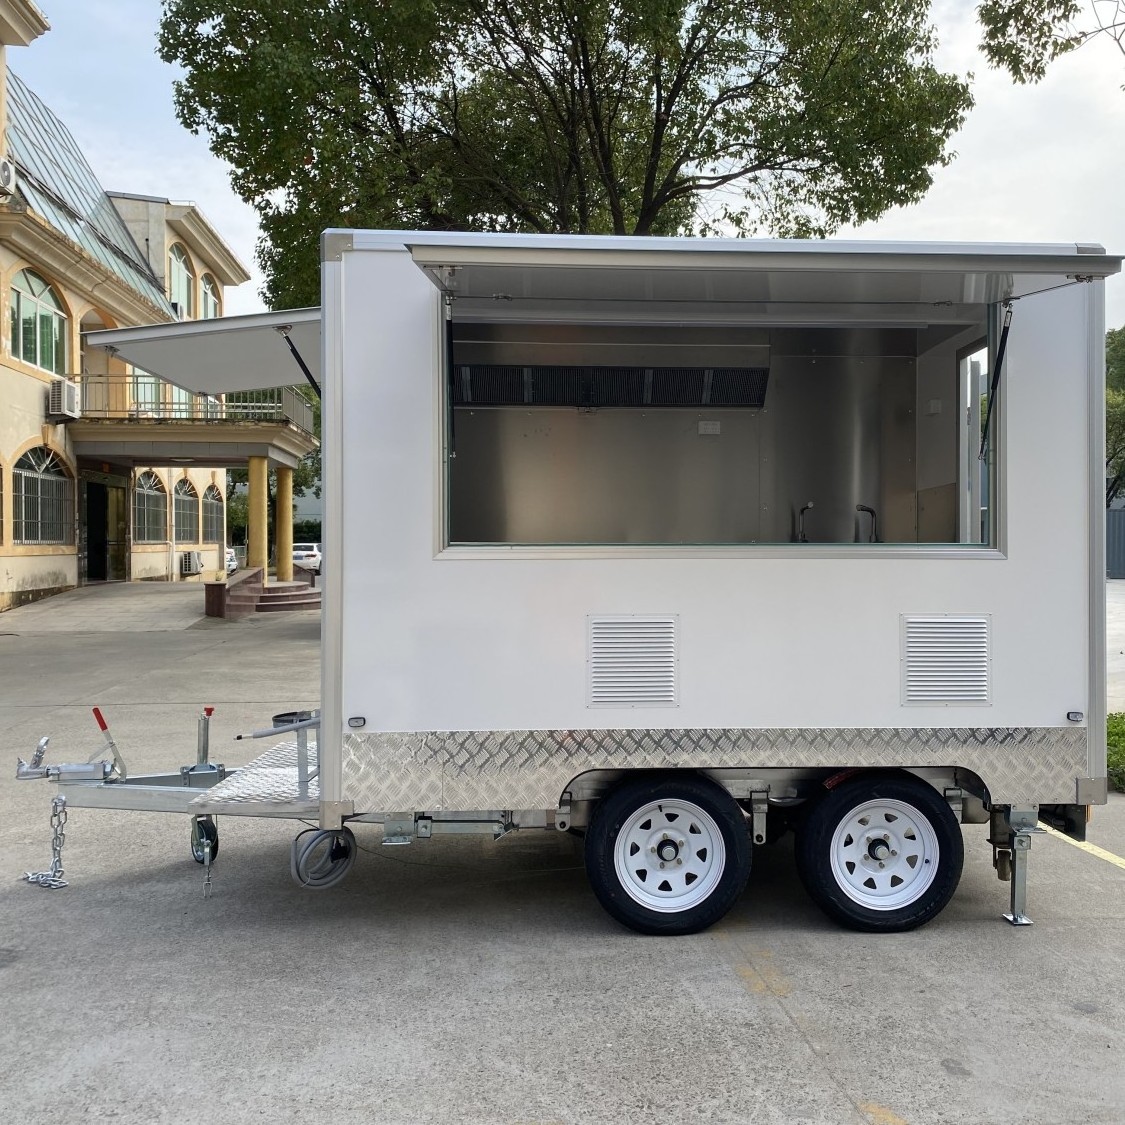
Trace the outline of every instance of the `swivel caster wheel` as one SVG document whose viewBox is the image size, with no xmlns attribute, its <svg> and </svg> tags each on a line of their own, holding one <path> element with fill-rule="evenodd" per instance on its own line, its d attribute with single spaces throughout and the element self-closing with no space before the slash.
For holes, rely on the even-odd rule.
<svg viewBox="0 0 1125 1125">
<path fill-rule="evenodd" d="M 193 818 L 191 830 L 190 843 L 192 857 L 198 864 L 204 864 L 207 860 L 205 853 L 205 845 L 209 842 L 210 852 L 210 862 L 215 861 L 219 848 L 218 829 L 214 821 L 209 818 Z"/>
</svg>

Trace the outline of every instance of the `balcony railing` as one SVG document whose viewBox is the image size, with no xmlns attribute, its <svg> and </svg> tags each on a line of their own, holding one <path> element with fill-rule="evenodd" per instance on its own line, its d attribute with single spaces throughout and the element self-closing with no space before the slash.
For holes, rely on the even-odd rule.
<svg viewBox="0 0 1125 1125">
<path fill-rule="evenodd" d="M 310 435 L 314 432 L 313 407 L 300 390 L 292 387 L 233 393 L 217 396 L 187 392 L 153 376 L 127 375 L 84 375 L 81 380 L 82 417 L 106 419 L 167 420 L 232 422 L 245 421 L 289 422 Z"/>
</svg>

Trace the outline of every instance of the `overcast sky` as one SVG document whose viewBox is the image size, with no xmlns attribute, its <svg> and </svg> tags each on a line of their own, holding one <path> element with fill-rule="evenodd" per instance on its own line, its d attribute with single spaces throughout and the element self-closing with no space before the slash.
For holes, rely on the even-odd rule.
<svg viewBox="0 0 1125 1125">
<path fill-rule="evenodd" d="M 933 9 L 942 42 L 938 63 L 962 75 L 973 71 L 977 106 L 953 144 L 958 159 L 936 173 L 934 187 L 923 202 L 842 234 L 852 237 L 968 241 L 1097 242 L 1111 252 L 1125 255 L 1125 57 L 1110 42 L 1096 42 L 1056 64 L 1040 86 L 1022 87 L 988 69 L 976 50 L 975 4 L 966 0 L 938 0 Z M 85 0 L 81 5 L 39 0 L 53 28 L 29 48 L 8 50 L 9 64 L 70 128 L 105 189 L 194 200 L 255 275 L 251 282 L 228 293 L 226 311 L 231 314 L 261 310 L 253 252 L 257 236 L 256 216 L 230 191 L 226 168 L 209 153 L 205 138 L 192 136 L 177 123 L 172 106 L 173 71 L 154 55 L 160 6 L 157 0 Z M 1125 326 L 1125 281 L 1118 277 L 1107 284 L 1107 327 Z"/>
</svg>

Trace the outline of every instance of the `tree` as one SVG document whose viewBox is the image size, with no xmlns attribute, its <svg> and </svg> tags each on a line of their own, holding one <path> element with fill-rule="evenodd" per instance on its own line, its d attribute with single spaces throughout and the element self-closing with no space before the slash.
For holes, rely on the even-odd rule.
<svg viewBox="0 0 1125 1125">
<path fill-rule="evenodd" d="M 1020 83 L 1040 81 L 1049 63 L 1096 37 L 1111 38 L 1125 55 L 1125 0 L 983 0 L 978 10 L 983 32 L 982 48 L 991 65 L 1007 70 Z"/>
<path fill-rule="evenodd" d="M 1125 491 L 1125 326 L 1106 333 L 1106 502 L 1107 506 Z"/>
<path fill-rule="evenodd" d="M 1120 392 L 1125 392 L 1125 327 L 1108 331 L 1106 335 L 1106 379 L 1107 387 Z"/>
<path fill-rule="evenodd" d="M 922 197 L 931 184 L 931 169 L 952 159 L 946 145 L 972 103 L 966 82 L 935 67 L 928 0 L 434 0 L 165 0 L 159 43 L 161 57 L 185 69 L 176 87 L 177 114 L 189 130 L 207 132 L 213 152 L 233 165 L 232 184 L 259 212 L 264 236 L 259 252 L 271 305 L 318 303 L 316 238 L 328 226 L 500 231 L 665 234 L 763 231 L 784 235 L 822 235 Z"/>
</svg>

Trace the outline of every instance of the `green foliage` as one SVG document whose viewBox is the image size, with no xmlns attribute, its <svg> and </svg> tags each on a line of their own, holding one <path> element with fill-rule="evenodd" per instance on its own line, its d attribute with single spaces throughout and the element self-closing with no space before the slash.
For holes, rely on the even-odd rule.
<svg viewBox="0 0 1125 1125">
<path fill-rule="evenodd" d="M 227 540 L 229 544 L 246 544 L 248 540 L 248 498 L 244 493 L 234 492 L 230 484 L 228 470 L 228 488 L 226 514 Z"/>
<path fill-rule="evenodd" d="M 1108 331 L 1106 335 L 1106 383 L 1108 388 L 1121 392 L 1125 392 L 1125 327 Z"/>
<path fill-rule="evenodd" d="M 1125 491 L 1125 328 L 1107 331 L 1106 341 L 1106 507 Z"/>
<path fill-rule="evenodd" d="M 1109 784 L 1119 792 L 1125 792 L 1125 713 L 1118 712 L 1107 715 L 1107 748 Z"/>
<path fill-rule="evenodd" d="M 819 236 L 921 198 L 931 184 L 931 169 L 952 159 L 946 145 L 972 103 L 966 82 L 935 67 L 927 0 L 442 0 L 165 0 L 159 47 L 161 57 L 184 68 L 176 89 L 177 113 L 188 129 L 208 134 L 213 151 L 232 165 L 234 188 L 259 212 L 264 238 L 258 254 L 267 276 L 266 297 L 275 306 L 319 303 L 317 238 L 328 227 L 646 234 L 737 232 Z"/>
<path fill-rule="evenodd" d="M 293 525 L 293 542 L 309 542 L 320 543 L 322 538 L 322 520 L 305 520 L 295 521 Z"/>
<path fill-rule="evenodd" d="M 1020 83 L 1037 81 L 1043 78 L 1048 64 L 1061 55 L 1081 45 L 1084 36 L 1073 30 L 1073 22 L 1082 11 L 1082 4 L 1077 0 L 985 0 L 977 9 L 983 32 L 982 50 L 993 67 L 1005 69 Z"/>
<path fill-rule="evenodd" d="M 1020 83 L 1035 82 L 1043 78 L 1049 63 L 1096 37 L 1110 37 L 1125 55 L 1125 0 L 1019 0 L 985 0 L 977 9 L 983 32 L 982 51 L 994 67 L 1005 69 Z"/>
</svg>

